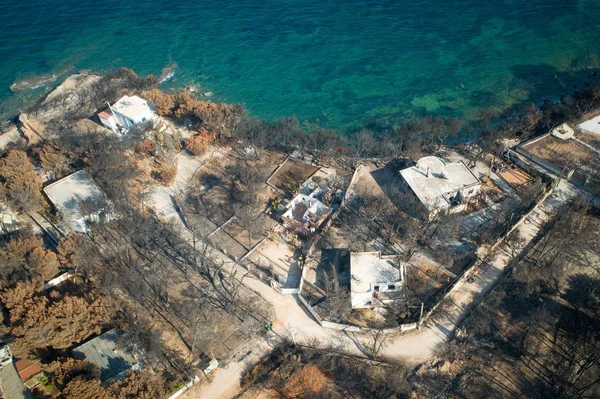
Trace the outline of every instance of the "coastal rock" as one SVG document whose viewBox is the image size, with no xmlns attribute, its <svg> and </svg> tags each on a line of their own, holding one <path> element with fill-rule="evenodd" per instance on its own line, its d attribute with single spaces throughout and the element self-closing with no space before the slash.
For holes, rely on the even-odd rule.
<svg viewBox="0 0 600 399">
<path fill-rule="evenodd" d="M 79 73 L 71 76 L 49 93 L 41 103 L 38 114 L 40 120 L 47 122 L 60 116 L 66 112 L 75 108 L 84 106 L 81 94 L 102 78 L 100 75 L 89 73 Z"/>
<path fill-rule="evenodd" d="M 21 138 L 21 136 L 17 127 L 17 126 L 14 125 L 5 131 L 0 134 L 0 149 L 3 150 L 11 143 L 19 141 Z"/>
<path fill-rule="evenodd" d="M 102 78 L 99 74 L 87 73 L 79 73 L 72 75 L 50 92 L 46 97 L 42 103 L 48 103 L 54 100 L 60 96 L 64 94 L 75 93 L 88 87 L 95 82 Z"/>
<path fill-rule="evenodd" d="M 28 144 L 33 145 L 38 143 L 43 140 L 43 136 L 45 131 L 45 127 L 44 123 L 34 116 L 30 114 L 22 113 L 19 116 L 19 123 L 18 127 L 20 132 L 25 138 Z"/>
<path fill-rule="evenodd" d="M 161 74 L 158 80 L 159 83 L 163 83 L 171 79 L 175 74 L 175 69 L 177 68 L 177 64 L 173 62 L 169 64 L 162 69 Z"/>
<path fill-rule="evenodd" d="M 17 80 L 10 85 L 10 90 L 14 92 L 18 92 L 26 90 L 31 90 L 43 87 L 49 86 L 55 81 L 70 72 L 73 68 L 73 66 L 68 66 L 68 67 L 50 74 L 39 76 L 33 76 L 26 79 Z"/>
<path fill-rule="evenodd" d="M 24 80 L 16 81 L 10 85 L 10 91 L 17 92 L 27 90 L 31 90 L 45 86 L 54 81 L 59 77 L 56 75 L 51 75 L 47 76 L 43 76 L 35 78 Z"/>
<path fill-rule="evenodd" d="M 105 133 L 106 129 L 97 123 L 90 119 L 81 119 L 75 123 L 74 129 L 76 133 L 85 134 L 99 132 Z"/>
</svg>

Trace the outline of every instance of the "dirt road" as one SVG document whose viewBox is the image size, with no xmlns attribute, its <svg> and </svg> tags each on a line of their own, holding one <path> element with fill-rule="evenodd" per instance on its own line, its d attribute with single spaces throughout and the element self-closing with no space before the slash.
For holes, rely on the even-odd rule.
<svg viewBox="0 0 600 399">
<path fill-rule="evenodd" d="M 307 343 L 315 339 L 350 353 L 363 354 L 369 336 L 326 329 L 322 327 L 307 314 L 296 297 L 281 295 L 257 279 L 248 279 L 244 283 L 274 305 L 277 319 L 274 324 L 274 333 L 256 341 L 253 352 L 241 362 L 230 364 L 227 369 L 219 369 L 212 377 L 212 381 L 193 388 L 181 397 L 188 398 L 212 398 L 216 399 L 233 397 L 239 390 L 239 382 L 244 370 L 256 362 L 260 357 L 268 354 L 273 346 L 285 337 L 303 343 Z M 475 272 L 472 278 L 457 288 L 448 298 L 438 315 L 423 325 L 421 329 L 407 333 L 389 336 L 389 344 L 385 348 L 385 355 L 414 365 L 432 358 L 452 336 L 473 305 L 477 304 L 494 286 L 505 272 L 515 254 L 504 244 L 495 250 L 487 262 Z M 517 230 L 526 242 L 530 242 L 537 234 L 556 208 L 565 202 L 577 192 L 576 188 L 567 182 L 562 182 L 557 193 L 547 198 L 544 202 L 534 209 Z M 233 262 L 227 261 L 228 267 L 233 268 L 240 267 Z"/>
</svg>

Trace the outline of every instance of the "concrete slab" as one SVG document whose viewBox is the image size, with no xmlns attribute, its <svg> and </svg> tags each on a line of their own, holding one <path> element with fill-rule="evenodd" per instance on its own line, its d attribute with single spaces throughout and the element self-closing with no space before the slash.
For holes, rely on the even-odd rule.
<svg viewBox="0 0 600 399">
<path fill-rule="evenodd" d="M 31 399 L 32 396 L 29 390 L 25 387 L 18 374 L 13 363 L 5 364 L 0 370 L 0 384 L 4 398 L 5 399 Z"/>
</svg>

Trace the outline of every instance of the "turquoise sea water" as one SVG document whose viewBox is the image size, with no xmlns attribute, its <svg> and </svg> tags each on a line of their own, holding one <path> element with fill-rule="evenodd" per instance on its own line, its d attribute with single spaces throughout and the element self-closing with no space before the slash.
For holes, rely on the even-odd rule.
<svg viewBox="0 0 600 399">
<path fill-rule="evenodd" d="M 230 0 L 226 1 L 164 0 L 128 1 L 124 0 L 32 0 L 11 2 L 0 0 L 0 115 L 8 115 L 43 89 L 10 91 L 9 86 L 15 82 L 31 81 L 43 76 L 85 69 L 102 71 L 126 65 L 140 74 L 160 74 L 163 67 L 173 61 L 178 66 L 172 79 L 165 83 L 166 88 L 192 84 L 214 93 L 217 100 L 244 103 L 253 115 L 268 118 L 295 115 L 301 120 L 319 120 L 322 124 L 342 129 L 362 125 L 389 125 L 411 116 L 429 112 L 472 119 L 478 110 L 487 107 L 504 108 L 521 101 L 554 98 L 599 79 L 591 74 L 600 70 L 600 0 L 452 0 L 332 0 L 328 1 L 302 0 Z"/>
</svg>

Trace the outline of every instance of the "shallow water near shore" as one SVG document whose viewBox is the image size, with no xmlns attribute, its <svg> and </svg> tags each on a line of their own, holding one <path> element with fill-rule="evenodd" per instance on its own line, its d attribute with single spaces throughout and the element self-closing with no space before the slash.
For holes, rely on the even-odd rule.
<svg viewBox="0 0 600 399">
<path fill-rule="evenodd" d="M 108 0 L 101 2 L 82 0 L 9 2 L 0 0 L 3 4 L 0 16 L 0 113 L 4 118 L 57 82 L 43 79 L 70 69 L 103 71 L 125 66 L 141 74 L 160 75 L 166 65 L 178 64 L 173 74 L 161 86 L 168 89 L 193 84 L 199 93 L 212 92 L 211 100 L 244 103 L 253 116 L 269 118 L 297 115 L 300 120 L 315 121 L 342 130 L 364 125 L 375 127 L 392 126 L 409 117 L 429 113 L 473 119 L 483 107 L 505 108 L 526 100 L 554 99 L 598 81 L 600 66 L 600 0 L 460 1 L 420 0 L 349 1 L 279 0 L 252 1 L 248 0 L 212 1 L 181 0 L 176 2 Z M 32 91 L 22 83 L 37 80 L 43 85 Z"/>
</svg>

